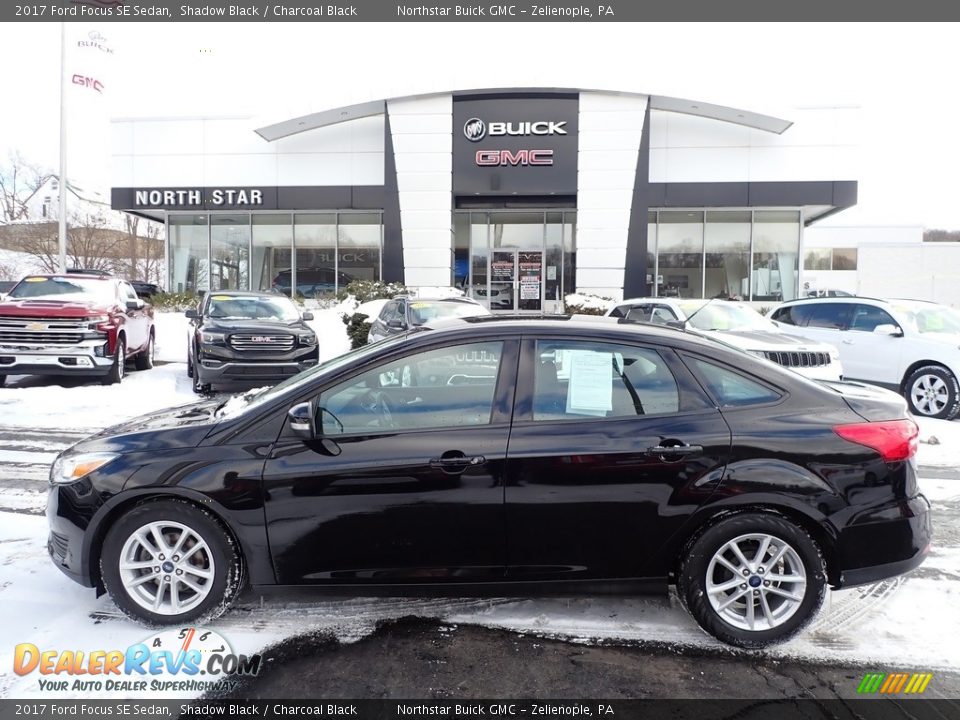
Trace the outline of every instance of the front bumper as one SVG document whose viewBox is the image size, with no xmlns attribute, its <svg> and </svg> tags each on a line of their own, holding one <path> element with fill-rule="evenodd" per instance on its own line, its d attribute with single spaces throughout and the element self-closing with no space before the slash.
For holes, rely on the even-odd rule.
<svg viewBox="0 0 960 720">
<path fill-rule="evenodd" d="M 835 548 L 835 563 L 830 582 L 837 588 L 846 588 L 870 583 L 903 574 L 919 566 L 929 553 L 932 539 L 932 525 L 929 501 L 921 493 L 911 498 L 900 500 L 879 508 L 873 508 L 860 514 L 840 532 Z"/>
<path fill-rule="evenodd" d="M 277 382 L 315 366 L 317 359 L 283 362 L 245 362 L 237 360 L 230 360 L 226 361 L 204 358 L 194 371 L 199 373 L 199 378 L 202 383 L 207 384 L 245 383 L 252 382 Z"/>
<path fill-rule="evenodd" d="M 86 341 L 78 345 L 62 346 L 0 346 L 0 374 L 15 375 L 62 375 L 66 374 L 89 375 L 104 375 L 109 371 L 115 359 L 107 353 L 106 339 Z"/>
<path fill-rule="evenodd" d="M 49 530 L 46 550 L 55 566 L 72 580 L 85 587 L 94 587 L 95 583 L 92 577 L 85 547 L 85 530 L 95 512 L 98 501 L 95 493 L 91 492 L 88 481 L 83 480 L 67 485 L 50 484 L 46 512 Z"/>
</svg>

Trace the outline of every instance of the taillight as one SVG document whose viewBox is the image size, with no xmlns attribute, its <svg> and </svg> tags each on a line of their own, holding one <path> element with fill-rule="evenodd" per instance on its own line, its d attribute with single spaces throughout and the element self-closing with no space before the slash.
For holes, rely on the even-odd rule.
<svg viewBox="0 0 960 720">
<path fill-rule="evenodd" d="M 919 429 L 913 420 L 905 418 L 897 420 L 839 425 L 833 428 L 836 434 L 848 441 L 868 447 L 877 451 L 885 462 L 895 462 L 908 459 L 917 453 Z"/>
</svg>

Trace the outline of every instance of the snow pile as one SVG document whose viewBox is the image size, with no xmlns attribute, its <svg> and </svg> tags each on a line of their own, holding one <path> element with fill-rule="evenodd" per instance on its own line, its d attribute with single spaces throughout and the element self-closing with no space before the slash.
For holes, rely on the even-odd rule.
<svg viewBox="0 0 960 720">
<path fill-rule="evenodd" d="M 566 295 L 564 299 L 567 306 L 575 306 L 579 309 L 601 310 L 605 312 L 613 307 L 616 301 L 598 296 L 574 293 Z"/>
<path fill-rule="evenodd" d="M 156 362 L 165 363 L 187 363 L 187 346 L 190 334 L 189 321 L 183 312 L 162 311 L 154 313 L 154 324 L 156 340 L 155 353 Z"/>
</svg>

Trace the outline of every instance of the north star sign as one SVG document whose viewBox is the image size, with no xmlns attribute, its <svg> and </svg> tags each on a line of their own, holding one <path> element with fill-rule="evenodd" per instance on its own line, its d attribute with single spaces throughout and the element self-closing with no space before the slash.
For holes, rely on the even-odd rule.
<svg viewBox="0 0 960 720">
<path fill-rule="evenodd" d="M 200 207 L 205 205 L 222 206 L 258 206 L 263 204 L 263 191 L 259 189 L 227 188 L 208 188 L 204 189 L 139 189 L 134 191 L 134 207 L 167 207 L 171 206 L 186 207 Z"/>
</svg>

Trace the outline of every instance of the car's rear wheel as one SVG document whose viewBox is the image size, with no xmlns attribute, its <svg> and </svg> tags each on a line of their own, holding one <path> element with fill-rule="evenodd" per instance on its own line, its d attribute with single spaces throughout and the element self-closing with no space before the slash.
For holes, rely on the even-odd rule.
<svg viewBox="0 0 960 720">
<path fill-rule="evenodd" d="M 103 380 L 103 384 L 117 384 L 121 382 L 125 374 L 126 352 L 125 342 L 123 336 L 119 336 L 117 341 L 114 362 L 109 371 Z"/>
<path fill-rule="evenodd" d="M 960 386 L 955 375 L 943 366 L 930 365 L 919 368 L 909 375 L 905 384 L 905 396 L 912 414 L 939 419 L 953 419 L 960 411 Z"/>
<path fill-rule="evenodd" d="M 150 369 L 154 367 L 155 348 L 155 339 L 152 331 L 149 337 L 147 346 L 142 352 L 137 355 L 135 360 L 136 364 L 136 368 L 138 371 Z"/>
<path fill-rule="evenodd" d="M 823 558 L 818 546 L 806 531 L 782 517 L 764 513 L 741 513 L 720 521 L 703 532 L 690 547 L 678 575 L 678 593 L 690 612 L 703 629 L 723 642 L 746 648 L 758 648 L 785 641 L 800 631 L 818 611 L 825 597 L 826 583 Z"/>
<path fill-rule="evenodd" d="M 151 625 L 167 624 L 210 620 L 222 614 L 230 605 L 242 586 L 243 568 L 239 553 L 232 538 L 212 515 L 184 501 L 165 500 L 142 503 L 120 518 L 110 529 L 105 539 L 100 563 L 101 575 L 105 587 L 118 607 L 129 617 Z"/>
</svg>

